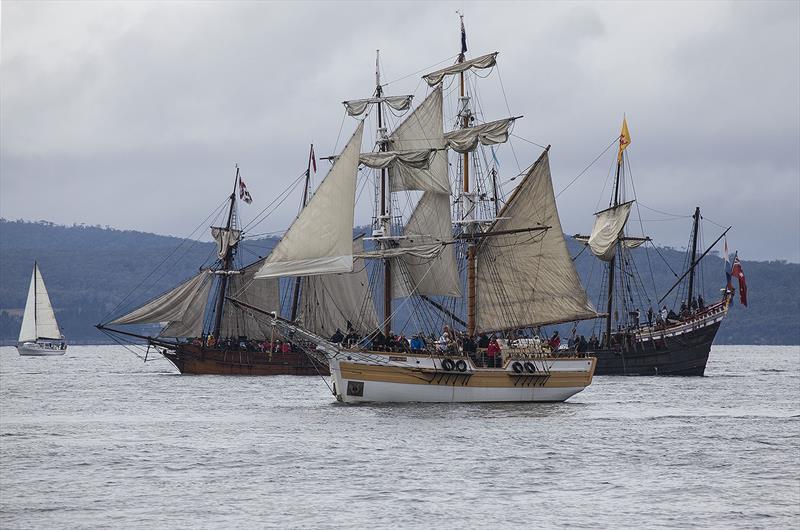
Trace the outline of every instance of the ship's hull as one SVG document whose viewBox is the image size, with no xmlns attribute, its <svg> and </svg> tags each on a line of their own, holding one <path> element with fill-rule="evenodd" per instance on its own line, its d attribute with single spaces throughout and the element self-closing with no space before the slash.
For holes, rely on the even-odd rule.
<svg viewBox="0 0 800 530">
<path fill-rule="evenodd" d="M 163 356 L 168 360 L 183 374 L 206 375 L 231 375 L 254 376 L 294 375 L 302 376 L 329 375 L 328 368 L 311 359 L 303 352 L 275 353 L 208 348 L 187 344 L 167 349 L 160 345 L 156 345 Z"/>
<path fill-rule="evenodd" d="M 597 358 L 596 375 L 621 375 L 644 376 L 660 375 L 677 376 L 703 376 L 713 341 L 721 323 L 727 312 L 727 303 L 710 308 L 707 312 L 679 324 L 662 329 L 647 330 L 635 334 L 627 347 L 623 349 L 589 351 L 588 354 Z"/>
<path fill-rule="evenodd" d="M 17 345 L 17 349 L 20 356 L 60 356 L 66 354 L 66 345 L 63 349 L 50 346 L 43 344 L 32 342 L 25 342 L 25 343 Z"/>
<path fill-rule="evenodd" d="M 443 358 L 432 358 L 428 356 L 382 355 L 373 353 L 366 359 L 330 359 L 331 372 L 335 385 L 334 392 L 338 401 L 349 403 L 371 402 L 376 403 L 427 402 L 433 403 L 484 402 L 561 402 L 581 391 L 590 384 L 595 367 L 595 358 L 541 358 L 528 360 L 535 368 L 517 373 L 512 368 L 514 361 L 508 362 L 505 368 L 478 368 L 468 359 L 459 356 L 452 359 L 457 362 L 463 361 L 466 369 L 462 371 L 455 369 L 448 371 L 442 365 Z M 405 359 L 400 361 L 387 359 Z"/>
</svg>

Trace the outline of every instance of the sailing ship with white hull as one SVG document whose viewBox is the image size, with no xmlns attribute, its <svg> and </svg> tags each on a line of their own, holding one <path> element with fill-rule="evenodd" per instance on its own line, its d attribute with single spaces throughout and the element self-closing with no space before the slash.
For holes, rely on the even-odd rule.
<svg viewBox="0 0 800 530">
<path fill-rule="evenodd" d="M 627 148 L 631 141 L 627 121 L 623 120 L 612 195 L 607 209 L 597 212 L 593 229 L 590 236 L 575 235 L 605 267 L 601 287 L 607 304 L 603 332 L 588 341 L 586 352 L 597 359 L 597 375 L 654 375 L 703 376 L 714 338 L 731 305 L 734 290 L 729 281 L 717 301 L 706 303 L 697 281 L 702 259 L 724 238 L 731 227 L 727 227 L 709 247 L 698 257 L 699 231 L 702 217 L 699 206 L 695 209 L 685 271 L 665 294 L 655 302 L 647 291 L 636 267 L 630 250 L 651 242 L 649 236 L 633 237 L 626 234 L 626 225 L 636 200 L 626 200 L 626 178 L 631 178 L 626 166 Z M 661 305 L 673 292 L 675 296 L 670 309 Z"/>
<path fill-rule="evenodd" d="M 467 76 L 496 65 L 497 52 L 468 60 L 462 23 L 462 51 L 455 64 L 423 76 L 431 92 L 390 134 L 384 120 L 386 107 L 400 112 L 411 107 L 411 96 L 386 96 L 380 81 L 380 69 L 376 67 L 376 91 L 371 98 L 344 102 L 348 113 L 360 122 L 326 179 L 254 277 L 265 279 L 288 276 L 310 277 L 354 270 L 355 259 L 372 260 L 381 271 L 373 285 L 383 298 L 383 320 L 374 330 L 348 343 L 339 332 L 329 337 L 309 329 L 303 319 L 293 322 L 281 318 L 277 309 L 232 298 L 231 302 L 255 316 L 268 315 L 271 324 L 283 334 L 317 346 L 312 352 L 329 363 L 336 399 L 345 402 L 561 402 L 582 390 L 592 382 L 596 360 L 589 356 L 552 354 L 523 347 L 505 349 L 492 367 L 484 366 L 470 350 L 470 337 L 529 329 L 548 324 L 596 318 L 598 314 L 589 302 L 568 253 L 557 212 L 550 173 L 548 147 L 539 156 L 501 209 L 495 181 L 492 194 L 475 174 L 483 148 L 506 142 L 517 116 L 479 124 L 471 106 Z M 376 171 L 376 209 L 370 250 L 354 254 L 351 238 L 359 166 Z M 422 326 L 431 322 L 447 323 L 439 342 L 420 345 L 420 336 L 410 343 L 393 333 L 397 308 L 411 306 L 411 318 Z M 443 85 L 457 77 L 459 85 L 457 129 L 444 133 Z M 377 151 L 360 154 L 365 117 L 377 108 Z M 406 223 L 397 222 L 398 194 L 421 193 Z M 448 155 L 454 156 L 456 191 L 451 190 Z M 459 317 L 458 303 L 465 304 L 466 321 Z M 450 202 L 456 201 L 455 223 Z"/>
<path fill-rule="evenodd" d="M 65 355 L 67 348 L 65 338 L 59 328 L 38 263 L 34 263 L 32 275 L 22 321 L 17 348 L 19 355 L 24 356 L 56 356 Z"/>
</svg>

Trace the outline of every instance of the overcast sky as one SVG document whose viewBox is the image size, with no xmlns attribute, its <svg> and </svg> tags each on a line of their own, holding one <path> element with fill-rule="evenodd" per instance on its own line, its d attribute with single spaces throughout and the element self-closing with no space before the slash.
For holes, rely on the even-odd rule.
<svg viewBox="0 0 800 530">
<path fill-rule="evenodd" d="M 499 66 L 479 85 L 488 120 L 507 116 L 503 86 L 513 115 L 523 115 L 513 133 L 542 145 L 550 144 L 554 186 L 558 193 L 618 135 L 623 112 L 627 116 L 633 143 L 628 150 L 645 230 L 661 244 L 685 247 L 691 221 L 646 209 L 689 216 L 698 204 L 709 221 L 733 226 L 728 243 L 745 259 L 800 259 L 800 2 L 619 3 L 381 2 L 14 2 L 2 1 L 2 72 L 0 102 L 0 215 L 5 218 L 93 224 L 185 236 L 229 194 L 237 162 L 256 202 L 241 209 L 246 222 L 304 170 L 310 141 L 320 156 L 332 154 L 352 132 L 356 122 L 343 119 L 342 100 L 369 97 L 374 87 L 375 49 L 381 49 L 383 77 L 389 94 L 414 93 L 418 102 L 427 94 L 417 72 L 449 64 L 459 48 L 457 8 L 465 11 L 470 57 L 499 50 Z M 590 231 L 593 212 L 609 200 L 602 190 L 614 158 L 613 148 L 558 198 L 563 228 L 567 234 Z M 298 210 L 295 196 L 258 228 L 264 232 L 285 229 Z M 523 167 L 539 156 L 540 149 L 515 137 L 514 152 Z M 513 154 L 506 148 L 500 158 L 504 180 L 518 172 Z M 720 228 L 705 222 L 705 240 L 711 242 Z M 359 209 L 357 224 L 369 223 L 368 208 Z M 365 131 L 365 148 L 374 137 L 374 125 Z"/>
</svg>

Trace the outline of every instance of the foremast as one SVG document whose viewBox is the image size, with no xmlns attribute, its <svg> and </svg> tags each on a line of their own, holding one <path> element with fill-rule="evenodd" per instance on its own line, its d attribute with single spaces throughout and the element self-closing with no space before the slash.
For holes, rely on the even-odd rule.
<svg viewBox="0 0 800 530">
<path fill-rule="evenodd" d="M 466 333 L 470 337 L 474 336 L 476 324 L 476 242 L 475 238 L 469 238 L 467 245 L 467 319 Z M 462 203 L 465 207 L 466 230 L 468 235 L 473 232 L 474 227 L 471 222 L 474 218 L 474 204 L 473 197 L 470 192 L 469 157 L 469 151 L 462 154 L 463 178 L 463 186 L 460 194 Z M 459 75 L 460 87 L 460 101 L 459 110 L 462 130 L 470 126 L 471 111 L 469 105 L 470 98 L 465 94 L 465 72 L 461 71 Z M 464 63 L 467 49 L 463 14 L 459 13 L 461 28 L 461 52 L 458 58 L 458 63 Z M 497 200 L 495 196 L 495 205 Z"/>
<path fill-rule="evenodd" d="M 608 265 L 608 280 L 607 303 L 607 310 L 605 343 L 610 349 L 611 341 L 613 310 L 614 279 L 617 259 L 619 252 L 620 242 L 618 237 L 614 243 L 613 254 Z M 624 151 L 630 143 L 630 136 L 628 130 L 626 119 L 624 117 L 621 133 L 619 139 L 619 147 L 617 164 L 615 178 L 614 191 L 611 202 L 610 208 L 616 209 L 620 204 L 620 194 L 619 192 L 621 172 L 624 158 Z M 620 261 L 620 267 L 624 263 Z"/>
<path fill-rule="evenodd" d="M 216 271 L 220 278 L 218 285 L 214 314 L 214 321 L 212 329 L 212 336 L 219 337 L 224 308 L 229 276 L 232 270 L 233 261 L 238 242 L 238 237 L 237 242 L 233 244 L 227 245 L 224 255 L 221 260 L 221 269 Z M 229 235 L 233 227 L 236 205 L 236 193 L 240 176 L 238 164 L 237 163 L 236 168 L 233 190 L 229 198 L 230 202 L 225 230 Z"/>
<path fill-rule="evenodd" d="M 378 220 L 382 234 L 383 248 L 387 251 L 391 246 L 391 200 L 387 201 L 387 168 L 380 168 L 380 215 Z M 390 336 L 392 325 L 392 274 L 391 259 L 386 258 L 382 261 L 384 266 L 383 311 L 383 333 L 386 337 Z M 383 123 L 383 91 L 380 80 L 380 59 L 379 50 L 376 50 L 376 84 L 375 95 L 377 99 L 378 143 L 380 152 L 387 152 L 388 140 L 387 130 Z"/>
</svg>

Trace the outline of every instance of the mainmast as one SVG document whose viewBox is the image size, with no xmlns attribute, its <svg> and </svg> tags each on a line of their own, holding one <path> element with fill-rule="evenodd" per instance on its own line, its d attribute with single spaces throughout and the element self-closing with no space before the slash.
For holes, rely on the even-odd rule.
<svg viewBox="0 0 800 530">
<path fill-rule="evenodd" d="M 700 208 L 697 206 L 693 216 L 694 220 L 692 246 L 692 252 L 690 264 L 690 270 L 688 288 L 687 307 L 691 307 L 693 296 L 694 279 L 697 247 L 698 233 L 700 214 Z"/>
<path fill-rule="evenodd" d="M 229 245 L 222 261 L 222 269 L 218 272 L 220 276 L 214 314 L 214 325 L 211 331 L 215 337 L 219 337 L 226 290 L 228 281 L 228 274 L 232 267 L 235 245 Z M 233 191 L 229 197 L 230 201 L 229 211 L 225 229 L 230 232 L 232 226 L 235 208 L 236 194 L 236 190 L 239 179 L 239 168 L 237 163 Z"/>
<path fill-rule="evenodd" d="M 387 250 L 390 246 L 391 224 L 391 203 L 387 204 L 387 169 L 382 167 L 380 183 L 380 213 L 379 222 L 382 228 L 384 245 Z M 384 336 L 388 337 L 391 332 L 392 322 L 392 276 L 391 261 L 388 257 L 383 260 L 384 266 L 384 281 L 383 304 L 384 323 L 383 328 Z M 379 150 L 383 152 L 387 151 L 387 131 L 383 124 L 383 105 L 381 99 L 383 93 L 380 78 L 379 50 L 376 50 L 376 87 L 375 92 L 377 100 L 378 138 Z"/>
<path fill-rule="evenodd" d="M 310 183 L 310 174 L 314 150 L 313 145 L 311 143 L 307 168 L 305 175 L 305 182 L 303 195 L 301 201 L 301 211 L 305 207 L 307 202 Z M 290 320 L 293 322 L 296 321 L 301 281 L 301 277 L 298 276 L 295 280 Z"/>
<path fill-rule="evenodd" d="M 611 348 L 611 333 L 613 313 L 612 314 L 613 306 L 614 277 L 616 260 L 619 251 L 619 239 L 614 243 L 614 254 L 610 261 L 608 267 L 608 287 L 606 333 L 606 348 Z M 619 190 L 621 169 L 623 164 L 623 152 L 630 143 L 630 136 L 628 130 L 626 119 L 624 117 L 621 133 L 619 139 L 619 149 L 615 180 L 614 191 L 611 207 L 617 207 L 620 203 L 619 198 Z"/>
<path fill-rule="evenodd" d="M 466 331 L 468 336 L 473 336 L 475 331 L 476 297 L 476 243 L 475 239 L 469 239 L 467 251 L 467 322 Z M 465 221 L 471 220 L 474 214 L 474 206 L 470 192 L 469 163 L 469 152 L 464 152 L 463 157 L 463 178 L 462 203 L 465 210 Z M 460 83 L 460 103 L 461 127 L 467 129 L 470 125 L 470 118 L 469 97 L 465 93 L 465 71 L 459 73 Z M 465 29 L 463 19 L 463 14 L 459 13 L 461 24 L 461 52 L 458 58 L 458 63 L 463 63 L 465 59 L 465 54 L 467 50 Z M 467 231 L 471 233 L 475 227 L 466 223 Z"/>
</svg>

